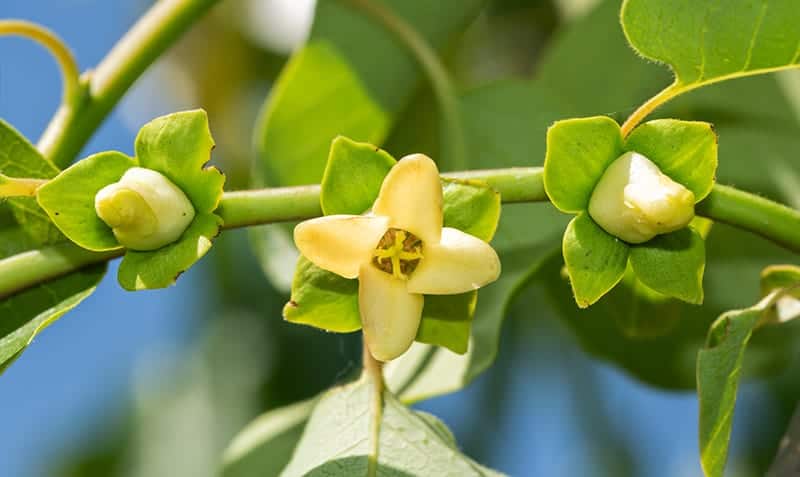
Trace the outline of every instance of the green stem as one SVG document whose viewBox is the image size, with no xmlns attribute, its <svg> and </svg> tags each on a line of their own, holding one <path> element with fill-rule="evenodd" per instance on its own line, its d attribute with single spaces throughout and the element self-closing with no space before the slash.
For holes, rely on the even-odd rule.
<svg viewBox="0 0 800 477">
<path fill-rule="evenodd" d="M 22 20 L 0 20 L 0 36 L 7 35 L 16 35 L 28 38 L 35 41 L 43 46 L 51 53 L 58 63 L 61 70 L 63 83 L 62 102 L 62 107 L 68 107 L 79 99 L 80 87 L 80 71 L 74 56 L 63 40 L 50 30 L 40 25 Z"/>
<path fill-rule="evenodd" d="M 696 206 L 696 214 L 752 232 L 792 251 L 800 253 L 800 211 L 758 196 L 722 185 L 715 185 L 710 195 Z M 302 220 L 320 216 L 320 185 L 228 192 L 224 194 L 217 212 L 224 221 L 223 229 L 230 229 L 272 223 Z M 13 256 L 0 260 L 0 298 L 90 264 L 106 261 L 121 255 L 123 251 L 100 253 L 89 252 L 71 244 L 60 244 Z M 486 182 L 499 192 L 503 203 L 538 202 L 548 201 L 543 184 L 543 169 L 538 167 L 456 172 L 442 175 L 446 178 L 480 180 Z"/>
<path fill-rule="evenodd" d="M 454 169 L 464 169 L 467 165 L 467 158 L 465 137 L 458 98 L 449 74 L 439 58 L 436 52 L 420 34 L 410 25 L 379 1 L 373 0 L 341 0 L 359 10 L 379 23 L 395 36 L 414 56 L 429 80 L 438 102 L 443 121 L 443 157 Z"/>
<path fill-rule="evenodd" d="M 383 364 L 375 359 L 372 355 L 365 340 L 363 343 L 363 361 L 364 375 L 371 381 L 373 399 L 371 405 L 370 446 L 371 448 L 368 460 L 368 468 L 367 477 L 375 477 L 378 473 L 378 467 L 380 444 L 380 431 L 383 414 L 384 401 L 383 396 L 385 385 L 383 375 Z"/>
<path fill-rule="evenodd" d="M 0 260 L 0 299 L 30 287 L 72 272 L 89 265 L 110 260 L 123 254 L 125 250 L 119 250 L 101 253 L 88 251 L 70 243 L 63 243 L 25 252 Z"/>
<path fill-rule="evenodd" d="M 727 186 L 717 184 L 706 198 L 696 206 L 696 214 L 749 231 L 780 245 L 794 252 L 800 253 L 800 211 L 772 201 L 768 199 Z"/>
<path fill-rule="evenodd" d="M 162 0 L 155 3 L 147 13 L 139 19 L 97 67 L 85 75 L 87 95 L 73 107 L 62 106 L 56 113 L 40 139 L 38 146 L 44 155 L 60 167 L 64 167 L 73 161 L 96 130 L 125 93 L 146 69 L 198 19 L 219 0 Z"/>
<path fill-rule="evenodd" d="M 276 222 L 300 220 L 311 217 L 322 216 L 320 201 L 320 186 L 316 185 L 230 192 L 225 193 L 217 212 L 224 220 L 223 228 L 227 229 Z"/>
</svg>

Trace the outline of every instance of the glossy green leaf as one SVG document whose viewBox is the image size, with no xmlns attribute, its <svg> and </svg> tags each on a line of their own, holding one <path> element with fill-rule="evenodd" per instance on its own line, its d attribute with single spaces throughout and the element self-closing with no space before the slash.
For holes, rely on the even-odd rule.
<svg viewBox="0 0 800 477">
<path fill-rule="evenodd" d="M 443 179 L 443 214 L 445 226 L 455 228 L 488 242 L 492 240 L 497 229 L 501 213 L 501 195 L 481 181 L 472 181 L 449 179 Z"/>
<path fill-rule="evenodd" d="M 360 143 L 343 136 L 338 136 L 332 143 L 321 185 L 320 201 L 324 215 L 345 214 L 359 215 L 370 209 L 380 190 L 384 178 L 396 162 L 394 158 L 384 151 L 368 143 Z"/>
<path fill-rule="evenodd" d="M 417 60 L 408 51 L 407 47 L 397 40 L 396 36 L 372 18 L 350 5 L 334 0 L 322 0 L 317 3 L 315 18 L 311 34 L 312 43 L 321 40 L 327 41 L 337 49 L 384 110 L 394 115 L 402 111 L 419 85 L 423 76 Z M 468 27 L 485 6 L 485 0 L 441 0 L 434 2 L 426 0 L 386 0 L 381 3 L 394 14 L 410 25 L 434 48 L 445 46 L 454 36 Z"/>
<path fill-rule="evenodd" d="M 318 267 L 302 256 L 298 260 L 293 281 L 291 299 L 283 308 L 283 318 L 291 323 L 305 324 L 329 331 L 338 332 L 351 332 L 361 329 L 361 323 L 358 304 L 358 283 L 356 279 L 350 280 Z"/>
<path fill-rule="evenodd" d="M 48 179 L 56 176 L 59 172 L 58 168 L 40 154 L 38 150 L 20 133 L 7 123 L 0 119 L 0 172 L 10 177 Z M 8 203 L 12 210 L 16 221 L 21 224 L 30 237 L 39 243 L 52 243 L 64 238 L 32 197 L 17 197 L 8 199 Z"/>
<path fill-rule="evenodd" d="M 662 172 L 694 193 L 696 203 L 708 195 L 714 183 L 717 166 L 717 137 L 711 124 L 703 122 L 663 119 L 650 121 L 635 128 L 626 139 L 625 150 L 641 153 L 656 164 Z"/>
<path fill-rule="evenodd" d="M 697 384 L 700 413 L 699 422 L 699 434 L 701 462 L 706 477 L 722 477 L 727 457 L 737 393 L 745 350 L 757 325 L 765 312 L 781 296 L 782 290 L 776 290 L 761 300 L 758 304 L 746 309 L 727 312 L 720 316 L 713 324 L 709 332 L 705 348 L 699 352 L 697 360 Z"/>
<path fill-rule="evenodd" d="M 800 11 L 792 0 L 730 0 L 723 2 L 698 2 L 694 0 L 626 0 L 623 5 L 621 15 L 622 26 L 629 42 L 643 57 L 668 64 L 674 70 L 677 86 L 687 89 L 722 80 L 800 66 L 800 28 Z"/>
<path fill-rule="evenodd" d="M 387 391 L 383 395 L 384 406 L 381 414 L 376 413 L 373 403 L 373 384 L 365 377 L 357 382 L 333 389 L 324 394 L 314 409 L 290 462 L 280 475 L 286 477 L 313 475 L 366 475 L 370 459 L 377 462 L 377 475 L 412 475 L 416 477 L 433 477 L 498 476 L 498 473 L 484 468 L 459 452 L 451 439 L 451 434 L 442 430 L 446 427 L 429 415 L 422 416 L 406 407 Z M 371 443 L 375 436 L 372 432 L 374 421 L 379 420 L 377 456 Z"/>
<path fill-rule="evenodd" d="M 547 131 L 547 147 L 544 166 L 544 182 L 547 193 L 554 205 L 563 212 L 577 213 L 586 209 L 595 186 L 602 176 L 607 167 L 623 153 L 622 138 L 619 125 L 611 118 L 603 116 L 557 121 Z"/>
<path fill-rule="evenodd" d="M 69 239 L 84 248 L 95 251 L 113 250 L 121 247 L 109 226 L 99 218 L 95 209 L 95 196 L 103 187 L 118 181 L 127 170 L 138 165 L 135 160 L 119 152 L 109 151 L 92 155 L 76 163 L 59 174 L 56 178 L 39 188 L 37 195 L 38 202 L 52 220 Z"/>
<path fill-rule="evenodd" d="M 477 290 L 467 293 L 455 295 L 430 295 L 425 297 L 422 318 L 416 337 L 416 341 L 445 347 L 459 354 L 467 353 L 471 330 L 472 320 L 478 295 Z"/>
<path fill-rule="evenodd" d="M 0 372 L 4 371 L 11 363 L 21 355 L 27 346 L 31 344 L 36 335 L 73 308 L 92 293 L 105 273 L 105 264 L 86 268 L 62 278 L 23 291 L 9 297 L 0 299 Z"/>
<path fill-rule="evenodd" d="M 317 402 L 315 398 L 270 411 L 258 417 L 238 433 L 223 454 L 221 477 L 257 477 L 278 475 L 288 463 L 295 448 L 302 435 L 309 417 Z"/>
<path fill-rule="evenodd" d="M 630 263 L 637 276 L 645 285 L 662 294 L 695 304 L 701 304 L 703 300 L 703 276 L 705 268 L 705 244 L 703 238 L 691 226 L 678 231 L 658 236 L 648 242 L 630 247 Z"/>
<path fill-rule="evenodd" d="M 180 275 L 206 254 L 211 247 L 213 239 L 218 235 L 221 221 L 215 214 L 206 213 L 197 215 L 192 223 L 178 241 L 156 250 L 147 252 L 128 250 L 119 266 L 118 279 L 121 286 L 129 291 L 164 288 L 173 284 Z"/>
<path fill-rule="evenodd" d="M 357 76 L 335 48 L 326 42 L 313 42 L 296 52 L 281 74 L 261 114 L 255 135 L 257 149 L 265 171 L 264 182 L 271 185 L 296 185 L 318 183 L 322 177 L 332 140 L 340 135 L 374 144 L 381 144 L 389 128 L 389 118 L 380 106 L 374 101 Z"/>
<path fill-rule="evenodd" d="M 226 177 L 213 167 L 204 167 L 210 160 L 214 142 L 209 129 L 208 118 L 205 110 L 193 110 L 169 114 L 155 119 L 141 127 L 135 141 L 136 157 L 142 167 L 154 170 L 163 174 L 175 184 L 189 197 L 198 215 L 214 212 L 221 198 Z"/>
<path fill-rule="evenodd" d="M 629 246 L 617 238 L 612 236 L 600 228 L 585 212 L 572 219 L 565 232 L 563 240 L 563 255 L 576 301 L 579 307 L 586 308 L 595 302 L 615 286 L 622 278 L 626 268 L 629 254 Z"/>
</svg>

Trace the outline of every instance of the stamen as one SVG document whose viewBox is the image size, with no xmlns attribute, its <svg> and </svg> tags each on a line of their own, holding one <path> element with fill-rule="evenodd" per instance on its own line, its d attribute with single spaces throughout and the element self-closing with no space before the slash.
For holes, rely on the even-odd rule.
<svg viewBox="0 0 800 477">
<path fill-rule="evenodd" d="M 378 246 L 373 253 L 372 263 L 379 269 L 394 276 L 396 278 L 404 280 L 415 270 L 422 256 L 422 241 L 417 237 L 409 232 L 400 229 L 390 228 L 384 235 L 379 242 Z"/>
</svg>

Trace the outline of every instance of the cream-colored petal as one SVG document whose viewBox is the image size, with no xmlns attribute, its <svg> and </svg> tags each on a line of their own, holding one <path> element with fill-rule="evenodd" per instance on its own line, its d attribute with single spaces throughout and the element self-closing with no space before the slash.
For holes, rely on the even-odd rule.
<svg viewBox="0 0 800 477">
<path fill-rule="evenodd" d="M 294 234 L 295 243 L 301 253 L 317 266 L 346 278 L 357 278 L 362 263 L 368 263 L 378 243 L 388 228 L 388 218 L 376 216 L 331 215 L 302 222 L 295 227 Z"/>
<path fill-rule="evenodd" d="M 423 295 L 409 293 L 406 288 L 406 282 L 378 269 L 370 263 L 365 263 L 361 268 L 359 276 L 359 304 L 365 340 L 370 351 L 377 360 L 389 361 L 402 355 L 413 343 L 420 323 L 423 306 Z"/>
<path fill-rule="evenodd" d="M 442 212 L 443 194 L 438 170 L 433 160 L 422 154 L 414 154 L 402 158 L 390 171 L 384 180 L 378 197 L 373 207 L 373 213 L 390 217 L 390 227 L 406 230 L 417 236 L 425 242 L 437 243 L 440 237 L 443 220 Z"/>
<path fill-rule="evenodd" d="M 498 255 L 489 244 L 475 237 L 453 228 L 446 227 L 442 231 L 441 241 L 436 244 L 424 244 L 422 252 L 423 257 L 417 267 L 411 274 L 407 286 L 408 292 L 435 295 L 464 293 L 481 287 L 496 280 L 500 274 L 501 267 Z"/>
</svg>

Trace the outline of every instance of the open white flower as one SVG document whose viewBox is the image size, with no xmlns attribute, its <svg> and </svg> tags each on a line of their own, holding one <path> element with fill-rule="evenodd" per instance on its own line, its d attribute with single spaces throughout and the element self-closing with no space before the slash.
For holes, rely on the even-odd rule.
<svg viewBox="0 0 800 477">
<path fill-rule="evenodd" d="M 464 293 L 481 287 L 497 279 L 500 272 L 500 261 L 492 247 L 482 240 L 456 229 L 443 226 L 442 201 L 442 188 L 436 164 L 424 154 L 414 154 L 403 158 L 394 166 L 386 177 L 371 212 L 366 215 L 331 215 L 302 222 L 294 230 L 295 243 L 302 254 L 319 267 L 350 279 L 359 278 L 359 305 L 365 340 L 374 357 L 384 362 L 404 354 L 415 339 L 421 318 L 424 294 L 439 295 Z"/>
</svg>

